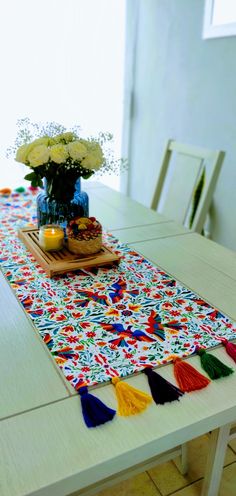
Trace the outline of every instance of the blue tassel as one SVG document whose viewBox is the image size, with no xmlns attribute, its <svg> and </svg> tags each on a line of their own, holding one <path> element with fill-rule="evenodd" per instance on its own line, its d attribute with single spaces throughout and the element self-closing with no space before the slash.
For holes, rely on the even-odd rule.
<svg viewBox="0 0 236 496">
<path fill-rule="evenodd" d="M 146 367 L 142 372 L 147 376 L 149 385 L 151 392 L 153 398 L 156 404 L 163 404 L 177 400 L 184 394 L 179 388 L 172 384 L 154 371 L 152 368 Z"/>
<path fill-rule="evenodd" d="M 95 427 L 103 424 L 113 419 L 116 413 L 116 411 L 108 407 L 99 399 L 93 395 L 88 392 L 88 389 L 85 385 L 78 390 L 78 392 L 81 398 L 81 403 L 83 416 L 87 427 Z"/>
</svg>

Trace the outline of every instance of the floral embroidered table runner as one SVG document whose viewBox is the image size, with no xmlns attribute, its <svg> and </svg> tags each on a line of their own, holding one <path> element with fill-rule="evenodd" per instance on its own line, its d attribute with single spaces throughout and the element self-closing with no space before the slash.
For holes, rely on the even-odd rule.
<svg viewBox="0 0 236 496">
<path fill-rule="evenodd" d="M 120 243 L 109 234 L 104 235 L 104 242 L 122 257 L 119 266 L 106 267 L 72 272 L 49 279 L 40 266 L 18 238 L 17 231 L 20 227 L 36 223 L 35 194 L 28 191 L 0 196 L 0 265 L 3 272 L 29 316 L 68 380 L 76 389 L 81 384 L 92 385 L 105 382 L 117 376 L 124 377 L 139 371 L 146 366 L 154 367 L 170 362 L 176 356 L 185 357 L 193 353 L 197 346 L 207 348 L 215 347 L 221 338 L 233 339 L 236 335 L 236 325 L 228 318 L 170 276 L 124 244 Z"/>
</svg>

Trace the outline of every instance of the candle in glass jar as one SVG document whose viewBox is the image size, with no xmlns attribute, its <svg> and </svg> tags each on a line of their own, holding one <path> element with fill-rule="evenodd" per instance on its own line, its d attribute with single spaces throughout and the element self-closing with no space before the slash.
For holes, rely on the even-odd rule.
<svg viewBox="0 0 236 496">
<path fill-rule="evenodd" d="M 45 225 L 40 227 L 39 234 L 39 243 L 41 248 L 46 251 L 57 251 L 62 249 L 63 248 L 64 236 L 64 232 L 62 228 L 58 225 Z"/>
</svg>

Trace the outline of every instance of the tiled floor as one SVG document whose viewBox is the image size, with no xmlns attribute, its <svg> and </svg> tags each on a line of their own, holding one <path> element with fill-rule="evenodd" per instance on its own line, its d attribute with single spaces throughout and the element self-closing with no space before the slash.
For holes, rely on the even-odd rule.
<svg viewBox="0 0 236 496">
<path fill-rule="evenodd" d="M 157 467 L 110 488 L 100 492 L 96 496 L 194 496 L 200 496 L 202 480 L 206 461 L 207 451 L 207 446 L 210 439 L 205 435 L 192 441 L 188 445 L 188 450 L 189 470 L 187 476 L 182 476 L 178 470 L 175 463 L 171 461 Z M 236 496 L 236 439 L 230 443 L 227 452 L 219 496 Z"/>
</svg>

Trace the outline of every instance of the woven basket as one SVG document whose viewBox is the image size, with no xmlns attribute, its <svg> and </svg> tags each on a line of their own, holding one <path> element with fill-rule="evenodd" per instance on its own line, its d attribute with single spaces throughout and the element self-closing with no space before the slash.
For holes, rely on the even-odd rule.
<svg viewBox="0 0 236 496">
<path fill-rule="evenodd" d="M 102 247 L 102 234 L 98 234 L 97 236 L 92 239 L 86 240 L 81 240 L 74 238 L 72 238 L 68 237 L 68 247 L 69 251 L 75 254 L 85 255 L 89 255 L 94 254 L 100 251 Z"/>
</svg>

